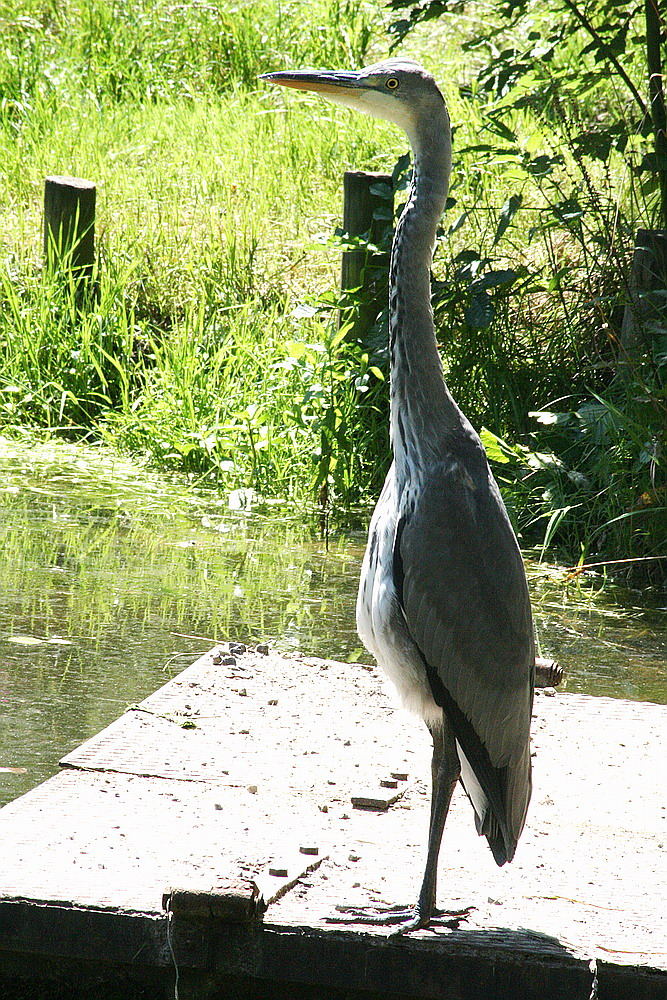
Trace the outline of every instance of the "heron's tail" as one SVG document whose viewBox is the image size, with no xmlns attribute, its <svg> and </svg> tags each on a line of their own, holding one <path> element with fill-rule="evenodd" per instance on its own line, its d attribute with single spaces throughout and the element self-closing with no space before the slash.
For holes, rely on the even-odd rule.
<svg viewBox="0 0 667 1000">
<path fill-rule="evenodd" d="M 532 786 L 532 771 L 530 757 L 530 744 L 526 744 L 520 757 L 505 767 L 500 781 L 501 791 L 502 809 L 498 811 L 496 803 L 488 800 L 485 813 L 481 816 L 475 808 L 475 822 L 478 834 L 484 834 L 489 843 L 496 865 L 503 865 L 514 857 L 518 841 L 526 819 Z"/>
<path fill-rule="evenodd" d="M 532 788 L 530 745 L 526 744 L 520 756 L 501 769 L 493 769 L 496 779 L 495 788 L 486 788 L 488 775 L 476 775 L 469 763 L 461 753 L 461 779 L 475 812 L 475 823 L 478 834 L 486 836 L 495 861 L 499 866 L 512 861 L 524 825 Z"/>
</svg>

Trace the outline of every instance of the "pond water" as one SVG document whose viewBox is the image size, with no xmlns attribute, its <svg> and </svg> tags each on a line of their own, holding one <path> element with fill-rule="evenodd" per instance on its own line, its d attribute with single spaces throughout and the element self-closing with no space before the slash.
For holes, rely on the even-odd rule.
<svg viewBox="0 0 667 1000">
<path fill-rule="evenodd" d="M 285 651 L 298 649 L 322 657 L 370 662 L 354 629 L 354 602 L 365 535 L 332 536 L 326 546 L 314 525 L 279 513 L 230 510 L 229 498 L 190 490 L 145 473 L 105 451 L 62 444 L 36 445 L 0 441 L 0 805 L 56 772 L 58 759 L 162 684 L 219 640 L 263 641 Z M 564 690 L 667 703 L 667 611 L 633 605 L 633 596 L 603 583 L 565 584 L 565 571 L 529 562 L 529 575 L 542 654 L 557 657 L 567 670 Z"/>
</svg>

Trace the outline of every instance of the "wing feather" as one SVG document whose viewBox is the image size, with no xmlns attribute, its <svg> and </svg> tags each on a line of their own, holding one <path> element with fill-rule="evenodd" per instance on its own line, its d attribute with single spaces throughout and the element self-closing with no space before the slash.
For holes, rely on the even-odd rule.
<svg viewBox="0 0 667 1000">
<path fill-rule="evenodd" d="M 421 654 L 435 700 L 447 712 L 466 760 L 487 799 L 482 807 L 473 799 L 481 832 L 486 833 L 499 864 L 512 856 L 524 821 L 530 793 L 529 731 L 532 703 L 534 650 L 532 620 L 524 569 L 517 541 L 485 459 L 471 477 L 464 463 L 450 459 L 432 467 L 396 537 L 394 568 L 400 571 L 400 599 L 409 632 Z"/>
</svg>

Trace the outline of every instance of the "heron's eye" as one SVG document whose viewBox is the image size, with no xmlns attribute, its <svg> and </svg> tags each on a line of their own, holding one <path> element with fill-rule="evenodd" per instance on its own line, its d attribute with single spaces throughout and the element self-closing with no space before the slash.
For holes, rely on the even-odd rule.
<svg viewBox="0 0 667 1000">
<path fill-rule="evenodd" d="M 399 85 L 398 79 L 394 78 L 389 78 L 386 82 L 386 87 L 390 90 L 394 90 L 398 89 Z"/>
</svg>

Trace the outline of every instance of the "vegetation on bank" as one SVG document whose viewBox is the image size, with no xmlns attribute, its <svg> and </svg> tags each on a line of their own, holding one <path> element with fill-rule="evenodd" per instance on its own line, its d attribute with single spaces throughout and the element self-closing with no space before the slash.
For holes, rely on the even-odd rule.
<svg viewBox="0 0 667 1000">
<path fill-rule="evenodd" d="M 337 326 L 341 173 L 345 167 L 392 171 L 406 144 L 393 128 L 308 99 L 273 93 L 256 81 L 261 72 L 286 66 L 357 66 L 382 58 L 400 35 L 398 51 L 421 59 L 443 83 L 455 126 L 455 163 L 450 202 L 436 255 L 434 293 L 445 366 L 454 395 L 480 429 L 524 542 L 555 549 L 570 562 L 654 557 L 665 553 L 665 332 L 654 331 L 639 355 L 630 359 L 620 336 L 635 230 L 659 220 L 660 193 L 650 129 L 637 123 L 636 100 L 582 31 L 549 27 L 565 2 L 506 4 L 514 20 L 497 13 L 495 4 L 449 2 L 418 5 L 438 17 L 419 24 L 412 5 L 397 1 L 394 13 L 362 0 L 321 0 L 308 6 L 273 0 L 235 5 L 167 0 L 0 0 L 0 307 L 0 428 L 31 425 L 69 436 L 99 438 L 226 489 L 251 486 L 264 496 L 326 503 L 338 517 L 375 497 L 387 466 L 385 359 L 382 332 L 377 330 L 362 344 L 349 344 Z M 46 272 L 41 263 L 41 196 L 46 174 L 82 175 L 98 182 L 98 262 L 91 295 L 83 301 L 72 284 Z M 639 12 L 624 4 L 622 42 L 603 31 L 600 36 L 639 91 L 648 89 Z M 658 580 L 664 561 L 639 562 L 645 577 Z"/>
</svg>

